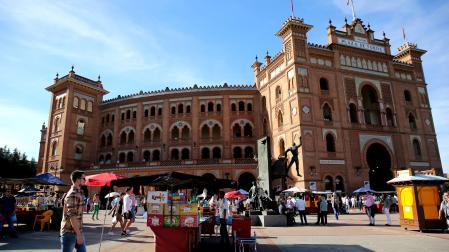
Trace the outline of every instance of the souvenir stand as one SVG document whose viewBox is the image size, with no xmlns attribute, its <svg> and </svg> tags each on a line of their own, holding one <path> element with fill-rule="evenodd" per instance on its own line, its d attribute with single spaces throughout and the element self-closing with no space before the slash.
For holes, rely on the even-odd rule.
<svg viewBox="0 0 449 252">
<path fill-rule="evenodd" d="M 175 172 L 168 172 L 160 174 L 136 177 L 114 181 L 113 184 L 118 186 L 141 185 L 145 185 L 157 187 L 161 191 L 152 191 L 147 193 L 147 210 L 148 208 L 147 225 L 154 231 L 156 246 L 155 252 L 186 252 L 191 251 L 199 244 L 201 235 L 201 228 L 204 223 L 208 223 L 212 217 L 202 215 L 201 209 L 196 201 L 196 196 L 189 199 L 186 194 L 186 189 L 198 188 L 207 186 L 224 187 L 233 185 L 232 181 L 226 180 L 219 180 L 211 181 L 199 176 Z"/>
</svg>

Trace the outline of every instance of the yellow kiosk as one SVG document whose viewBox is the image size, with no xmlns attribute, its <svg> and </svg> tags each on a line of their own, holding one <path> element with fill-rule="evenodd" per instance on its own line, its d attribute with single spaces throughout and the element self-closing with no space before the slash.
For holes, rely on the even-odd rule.
<svg viewBox="0 0 449 252">
<path fill-rule="evenodd" d="M 424 231 L 422 230 L 439 229 L 445 229 L 447 225 L 445 220 L 439 219 L 439 207 L 441 202 L 440 193 L 440 185 L 449 180 L 443 177 L 433 175 L 421 174 L 417 174 L 411 169 L 406 170 L 397 171 L 397 177 L 387 182 L 395 186 L 398 197 L 400 220 L 401 227 L 405 229 Z"/>
</svg>

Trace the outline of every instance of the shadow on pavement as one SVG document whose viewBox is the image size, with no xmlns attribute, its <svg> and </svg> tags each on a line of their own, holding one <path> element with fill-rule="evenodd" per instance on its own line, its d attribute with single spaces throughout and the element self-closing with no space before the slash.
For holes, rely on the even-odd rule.
<svg viewBox="0 0 449 252">
<path fill-rule="evenodd" d="M 359 245 L 351 245 L 329 244 L 300 244 L 278 245 L 263 244 L 257 246 L 257 251 L 266 252 L 271 251 L 275 252 L 279 251 L 292 252 L 296 251 L 307 252 L 329 252 L 340 251 L 361 252 L 370 252 L 374 251 L 363 247 Z"/>
</svg>

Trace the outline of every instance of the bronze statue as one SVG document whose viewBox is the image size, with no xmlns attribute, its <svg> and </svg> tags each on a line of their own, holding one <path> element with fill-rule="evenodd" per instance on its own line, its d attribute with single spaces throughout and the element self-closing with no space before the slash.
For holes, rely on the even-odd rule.
<svg viewBox="0 0 449 252">
<path fill-rule="evenodd" d="M 299 172 L 299 166 L 298 151 L 299 147 L 303 146 L 302 145 L 302 141 L 301 136 L 299 140 L 300 142 L 298 146 L 297 147 L 295 143 L 293 143 L 292 147 L 289 148 L 285 151 L 284 156 L 287 157 L 287 153 L 290 152 L 292 153 L 292 157 L 289 164 L 286 168 L 286 174 L 288 174 L 288 172 L 294 162 L 296 166 L 297 176 L 302 177 Z"/>
</svg>

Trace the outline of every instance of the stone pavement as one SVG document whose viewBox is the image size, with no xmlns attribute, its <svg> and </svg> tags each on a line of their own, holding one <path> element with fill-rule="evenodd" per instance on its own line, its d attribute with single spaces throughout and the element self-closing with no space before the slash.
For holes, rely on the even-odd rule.
<svg viewBox="0 0 449 252">
<path fill-rule="evenodd" d="M 422 233 L 414 231 L 406 231 L 399 227 L 398 214 L 392 214 L 393 226 L 385 227 L 385 215 L 376 215 L 376 226 L 367 226 L 368 220 L 367 216 L 356 211 L 348 215 L 341 215 L 338 222 L 333 215 L 328 215 L 328 226 L 315 225 L 316 216 L 308 216 L 309 225 L 305 226 L 298 225 L 290 227 L 251 227 L 258 239 L 258 251 L 280 251 L 284 252 L 297 251 L 387 251 L 449 251 L 449 233 Z M 111 236 L 107 234 L 109 227 L 105 229 L 104 239 L 102 245 L 102 251 L 126 251 L 130 252 L 147 251 L 154 251 L 154 238 L 150 229 L 145 226 L 145 221 L 140 217 L 131 229 L 132 233 L 129 237 L 121 237 L 116 229 L 116 235 Z M 21 232 L 18 239 L 7 238 L 0 241 L 0 250 L 5 251 L 60 251 L 58 231 L 37 232 Z M 102 221 L 92 221 L 89 216 L 85 215 L 85 225 L 84 230 L 86 238 L 88 251 L 98 251 Z M 110 224 L 110 215 L 105 222 Z M 105 213 L 100 210 L 100 216 Z M 211 251 L 209 248 L 204 251 Z"/>
</svg>

